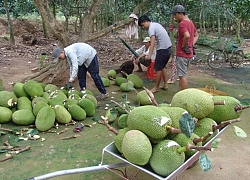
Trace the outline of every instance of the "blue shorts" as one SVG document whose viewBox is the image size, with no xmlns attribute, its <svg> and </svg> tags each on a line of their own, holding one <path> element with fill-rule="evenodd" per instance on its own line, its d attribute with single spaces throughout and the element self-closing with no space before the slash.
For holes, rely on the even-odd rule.
<svg viewBox="0 0 250 180">
<path fill-rule="evenodd" d="M 171 54 L 172 50 L 171 52 L 171 47 L 167 48 L 169 49 L 163 49 L 157 50 L 155 61 L 154 68 L 155 71 L 162 71 L 160 70 L 164 69 L 170 58 Z"/>
</svg>

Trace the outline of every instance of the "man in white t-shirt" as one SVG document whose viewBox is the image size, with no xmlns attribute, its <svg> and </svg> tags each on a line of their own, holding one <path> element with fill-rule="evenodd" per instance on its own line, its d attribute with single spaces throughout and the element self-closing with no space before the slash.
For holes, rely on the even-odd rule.
<svg viewBox="0 0 250 180">
<path fill-rule="evenodd" d="M 134 59 L 134 63 L 138 65 L 138 70 L 135 71 L 137 72 L 143 72 L 140 61 L 138 60 L 142 59 L 140 58 L 147 59 L 155 60 L 156 54 L 156 49 L 154 48 L 153 52 L 151 56 L 152 57 L 148 57 L 148 56 L 150 49 L 150 37 L 145 37 L 143 41 L 143 46 L 142 46 L 138 49 L 135 51 L 138 55 L 139 53 L 139 57 L 135 59 L 135 57 L 133 54 L 132 59 Z"/>
</svg>

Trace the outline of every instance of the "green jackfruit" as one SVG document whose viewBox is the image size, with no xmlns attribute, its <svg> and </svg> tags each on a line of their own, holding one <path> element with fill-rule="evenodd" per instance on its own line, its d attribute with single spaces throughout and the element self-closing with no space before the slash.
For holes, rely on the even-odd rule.
<svg viewBox="0 0 250 180">
<path fill-rule="evenodd" d="M 59 89 L 59 87 L 53 84 L 48 84 L 44 87 L 44 91 L 47 92 L 51 93 L 52 92 Z"/>
<path fill-rule="evenodd" d="M 55 90 L 57 91 L 52 91 L 54 92 L 50 93 L 49 101 L 48 99 L 48 104 L 52 106 L 52 107 L 56 105 L 59 105 L 64 106 L 63 102 L 67 99 L 68 99 L 66 95 L 61 91 L 59 90 Z"/>
<path fill-rule="evenodd" d="M 46 84 L 42 82 L 38 82 L 38 85 L 39 83 L 42 87 L 44 92 Z"/>
<path fill-rule="evenodd" d="M 35 121 L 35 117 L 32 111 L 31 111 L 27 109 L 23 109 L 15 111 L 12 115 L 12 119 L 15 124 L 20 125 L 30 125 L 34 123 Z"/>
<path fill-rule="evenodd" d="M 173 97 L 171 102 L 171 106 L 176 107 L 180 107 L 187 110 L 189 114 L 193 117 L 198 118 L 196 119 L 201 119 L 205 117 L 209 114 L 214 110 L 214 101 L 212 95 L 204 91 L 194 88 L 189 88 L 184 90 L 183 90 L 176 93 Z"/>
<path fill-rule="evenodd" d="M 27 109 L 31 111 L 33 110 L 32 105 L 32 103 L 30 99 L 24 96 L 19 98 L 18 97 L 17 104 L 17 109 L 19 110 L 23 109 Z"/>
<path fill-rule="evenodd" d="M 225 101 L 225 105 L 221 105 L 215 106 L 213 111 L 208 115 L 206 117 L 213 119 L 218 124 L 224 121 L 230 120 L 234 119 L 239 118 L 242 113 L 242 110 L 236 112 L 234 107 L 241 106 L 241 102 L 237 99 L 233 97 L 229 96 L 214 96 L 214 101 L 220 101 L 224 100 Z"/>
<path fill-rule="evenodd" d="M 15 94 L 17 98 L 25 96 L 26 97 L 30 98 L 29 94 L 24 90 L 24 84 L 20 82 L 16 82 L 13 87 L 13 89 L 12 89 Z"/>
<path fill-rule="evenodd" d="M 168 114 L 160 108 L 155 106 L 149 105 L 145 106 L 140 106 L 135 108 L 129 113 L 127 121 L 127 124 L 130 129 L 136 129 L 141 131 L 151 138 L 156 138 L 156 139 L 160 138 L 164 138 L 168 133 L 169 132 L 165 129 L 167 125 L 171 126 L 172 122 Z"/>
<path fill-rule="evenodd" d="M 129 92 L 135 89 L 131 84 L 126 82 L 127 83 L 122 83 L 120 86 L 120 90 L 123 92 Z"/>
<path fill-rule="evenodd" d="M 92 101 L 95 106 L 95 109 L 98 105 L 98 101 L 97 100 L 93 95 L 89 94 L 86 94 L 82 96 L 82 98 L 86 98 Z"/>
<path fill-rule="evenodd" d="M 42 101 L 39 101 L 35 103 L 33 107 L 33 111 L 32 109 L 34 115 L 37 116 L 38 113 L 43 107 L 48 106 L 49 106 L 46 102 Z"/>
<path fill-rule="evenodd" d="M 126 78 L 122 77 L 117 77 L 115 80 L 115 84 L 119 86 L 123 83 L 129 82 L 128 81 Z"/>
<path fill-rule="evenodd" d="M 47 103 L 47 100 L 45 98 L 41 97 L 37 97 L 33 99 L 32 98 L 31 104 L 32 102 L 32 107 L 34 107 L 37 102 L 42 101 L 46 103 Z"/>
<path fill-rule="evenodd" d="M 117 74 L 115 70 L 109 70 L 107 74 L 108 78 L 111 79 L 115 79 Z"/>
<path fill-rule="evenodd" d="M 5 107 L 0 107 L 0 124 L 2 124 L 10 122 L 12 117 L 12 112 L 9 108 Z"/>
<path fill-rule="evenodd" d="M 37 82 L 33 80 L 27 80 L 29 81 L 25 82 L 23 88 L 24 86 L 24 89 L 27 93 L 28 95 L 29 93 L 30 97 L 34 98 L 36 97 L 40 97 L 42 96 L 44 91 L 42 86 Z"/>
<path fill-rule="evenodd" d="M 71 114 L 70 114 L 64 106 L 60 105 L 55 105 L 54 108 L 55 115 L 55 119 L 56 119 L 58 123 L 63 124 L 65 124 L 71 122 L 72 118 Z"/>
<path fill-rule="evenodd" d="M 12 92 L 8 91 L 0 91 L 0 106 L 5 107 L 12 107 L 16 106 L 17 102 L 17 98 L 14 92 L 10 91 Z"/>
<path fill-rule="evenodd" d="M 185 135 L 182 133 L 178 133 L 180 134 L 176 134 L 173 138 L 174 139 L 170 139 L 178 143 L 180 146 L 185 147 L 186 145 L 201 146 L 202 146 L 202 142 L 198 142 L 197 144 L 194 144 L 193 140 L 197 138 L 198 140 L 199 136 L 194 133 L 193 132 L 190 138 L 189 138 Z M 192 149 L 184 152 L 185 153 L 185 157 L 186 161 L 188 159 L 198 151 L 196 150 Z"/>
<path fill-rule="evenodd" d="M 75 104 L 72 105 L 68 107 L 68 111 L 71 115 L 74 120 L 79 121 L 84 121 L 82 120 L 86 119 L 86 114 L 85 110 L 80 107 L 79 105 Z"/>
<path fill-rule="evenodd" d="M 134 87 L 137 88 L 142 88 L 143 86 L 143 81 L 140 77 L 135 74 L 131 74 L 127 75 L 127 80 L 132 81 L 134 83 Z"/>
<path fill-rule="evenodd" d="M 152 155 L 149 161 L 149 163 L 152 168 L 157 174 L 165 177 L 169 175 L 173 172 L 180 166 L 184 163 L 185 157 L 185 153 L 183 152 L 181 153 L 177 152 L 178 148 L 182 147 L 177 143 L 175 141 L 169 140 L 163 140 L 154 147 L 153 150 Z"/>
<path fill-rule="evenodd" d="M 123 138 L 127 131 L 128 132 L 130 130 L 127 126 L 126 128 L 120 129 L 119 129 L 118 133 L 114 138 L 114 142 L 117 149 L 120 153 L 122 153 L 121 146 Z"/>
<path fill-rule="evenodd" d="M 138 92 L 136 96 L 136 102 L 141 105 L 152 105 L 153 104 L 151 100 L 146 91 L 147 90 L 143 90 L 139 92 Z"/>
<path fill-rule="evenodd" d="M 80 97 L 80 92 L 77 90 L 73 88 L 72 87 L 69 91 L 68 89 L 68 97 L 73 94 L 74 94 Z"/>
<path fill-rule="evenodd" d="M 70 99 L 73 99 L 77 100 L 77 101 L 81 99 L 80 95 L 76 94 L 72 94 L 68 95 L 69 100 Z"/>
<path fill-rule="evenodd" d="M 105 87 L 109 87 L 110 85 L 110 80 L 108 78 L 102 77 L 101 78 L 102 82 Z"/>
<path fill-rule="evenodd" d="M 68 98 L 68 91 L 65 87 L 61 87 L 60 89 Z"/>
<path fill-rule="evenodd" d="M 46 92 L 44 92 L 42 98 L 43 98 L 47 101 L 45 102 L 48 102 L 50 97 L 50 93 Z"/>
<path fill-rule="evenodd" d="M 118 113 L 116 109 L 115 108 L 111 108 L 107 110 L 105 114 L 105 116 L 107 119 L 109 123 L 114 122 L 118 117 Z"/>
<path fill-rule="evenodd" d="M 36 127 L 39 131 L 46 131 L 52 128 L 55 122 L 55 113 L 53 109 L 49 106 L 44 106 L 46 107 L 41 108 L 36 117 L 35 123 Z"/>
<path fill-rule="evenodd" d="M 86 98 L 81 98 L 83 99 L 79 100 L 78 105 L 85 110 L 87 117 L 91 117 L 95 115 L 95 107 L 94 103 L 90 100 Z"/>
<path fill-rule="evenodd" d="M 86 94 L 94 95 L 91 90 L 85 88 L 85 89 L 82 90 L 78 93 L 80 93 L 80 97 L 81 97 Z"/>
<path fill-rule="evenodd" d="M 177 128 L 175 129 L 180 129 L 179 124 L 179 120 L 183 114 L 184 112 L 188 112 L 184 109 L 179 107 L 165 106 L 158 106 L 167 113 L 170 117 L 172 121 L 172 127 Z"/>
<path fill-rule="evenodd" d="M 143 165 L 147 164 L 151 156 L 152 152 L 152 147 L 150 142 L 147 136 L 142 132 L 138 130 L 128 130 L 130 131 L 126 132 L 124 136 L 122 141 L 121 150 L 124 156 L 129 162 L 139 165 Z"/>
<path fill-rule="evenodd" d="M 69 98 L 64 101 L 64 106 L 67 110 L 69 106 L 76 104 L 77 105 L 78 104 L 78 100 L 74 99 L 69 99 Z"/>
<path fill-rule="evenodd" d="M 209 118 L 204 118 L 199 120 L 198 119 L 198 123 L 197 121 L 193 134 L 194 133 L 200 137 L 204 137 L 205 136 L 209 133 L 212 132 L 212 127 L 213 125 L 217 125 L 217 124 L 213 119 Z M 217 134 L 218 134 L 219 130 L 217 130 L 207 139 L 205 140 L 207 141 L 202 142 L 203 145 L 211 139 Z"/>
<path fill-rule="evenodd" d="M 127 127 L 127 122 L 128 114 L 123 114 L 119 116 L 118 121 L 118 125 L 120 128 L 124 128 Z"/>
</svg>

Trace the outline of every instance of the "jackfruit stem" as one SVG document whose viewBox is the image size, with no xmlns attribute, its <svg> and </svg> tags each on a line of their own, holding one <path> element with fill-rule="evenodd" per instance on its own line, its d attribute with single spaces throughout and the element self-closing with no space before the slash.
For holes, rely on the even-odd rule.
<svg viewBox="0 0 250 180">
<path fill-rule="evenodd" d="M 107 120 L 102 116 L 101 116 L 103 124 L 108 128 L 108 130 L 112 132 L 116 135 L 120 134 L 119 133 L 118 130 L 117 130 L 113 127 L 109 125 Z"/>
<path fill-rule="evenodd" d="M 214 105 L 225 105 L 226 104 L 225 100 L 220 100 L 222 101 L 216 101 L 215 100 Z"/>
<path fill-rule="evenodd" d="M 196 146 L 199 142 L 204 142 L 215 132 L 209 132 L 206 136 L 198 138 L 195 138 L 194 137 L 193 142 Z"/>
<path fill-rule="evenodd" d="M 234 119 L 226 121 L 221 122 L 219 125 L 213 125 L 212 127 L 212 131 L 215 132 L 215 131 L 224 127 L 228 125 L 236 122 L 240 122 L 242 120 L 239 118 L 235 118 L 237 119 Z"/>
<path fill-rule="evenodd" d="M 237 112 L 245 109 L 250 108 L 250 105 L 248 106 L 236 105 L 234 108 L 235 112 Z"/>
<path fill-rule="evenodd" d="M 155 106 L 158 106 L 158 104 L 154 97 L 153 93 L 146 88 L 144 86 L 143 88 L 146 92 L 152 102 Z"/>
<path fill-rule="evenodd" d="M 126 108 L 122 107 L 119 103 L 113 100 L 111 100 L 111 102 L 118 106 L 124 111 L 128 114 L 129 114 L 129 112 Z"/>
<path fill-rule="evenodd" d="M 166 126 L 166 130 L 172 133 L 177 133 L 175 134 L 179 133 L 182 133 L 181 129 L 177 129 L 170 126 Z"/>
<path fill-rule="evenodd" d="M 187 145 L 186 148 L 187 151 L 193 149 L 199 151 L 201 151 L 206 150 L 204 151 L 208 150 L 211 151 L 211 147 L 199 146 Z"/>
</svg>

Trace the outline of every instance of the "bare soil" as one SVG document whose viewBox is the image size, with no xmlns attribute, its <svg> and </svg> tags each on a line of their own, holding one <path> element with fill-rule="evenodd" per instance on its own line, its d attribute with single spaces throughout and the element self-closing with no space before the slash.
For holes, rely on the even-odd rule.
<svg viewBox="0 0 250 180">
<path fill-rule="evenodd" d="M 15 37 L 16 45 L 9 45 L 7 38 L 7 27 L 0 23 L 0 76 L 3 81 L 3 86 L 5 90 L 12 90 L 12 84 L 16 82 L 21 82 L 26 78 L 30 76 L 44 65 L 48 64 L 52 62 L 51 52 L 58 44 L 58 40 L 51 38 L 42 38 L 41 27 L 36 23 L 31 23 L 27 21 L 16 21 L 14 23 Z M 250 158 L 249 154 L 250 150 L 250 143 L 249 138 L 241 139 L 235 136 L 232 131 L 232 127 L 229 127 L 221 137 L 223 139 L 219 148 L 212 152 L 207 153 L 212 162 L 213 166 L 209 172 L 203 172 L 198 165 L 180 174 L 179 178 L 184 180 L 199 179 L 212 180 L 231 179 L 231 180 L 238 179 L 245 180 L 249 179 L 250 174 L 249 167 Z M 241 100 L 250 102 L 250 72 L 249 65 L 243 65 L 238 68 L 233 69 L 228 66 L 219 69 L 211 70 L 206 65 L 200 66 L 196 66 L 192 65 L 189 72 L 189 87 L 205 87 L 205 85 L 212 83 L 216 85 L 217 89 L 221 90 Z M 101 75 L 105 76 L 108 69 L 112 69 L 119 66 L 125 61 L 131 59 L 131 53 L 127 50 L 116 36 L 118 35 L 125 39 L 135 49 L 139 47 L 141 43 L 137 41 L 126 39 L 125 34 L 121 29 L 117 35 L 111 34 L 88 43 L 97 49 Z M 247 135 L 250 136 L 249 110 L 245 110 L 242 115 L 242 122 L 236 124 L 246 131 Z M 108 179 L 119 179 L 119 176 L 104 176 L 100 173 L 96 173 L 98 176 L 67 176 L 66 179 L 70 178 L 77 179 Z M 156 94 L 156 98 L 161 100 L 167 96 L 170 102 L 171 96 L 178 91 L 178 80 L 173 85 L 169 85 L 168 95 Z M 34 45 L 28 45 L 23 42 L 22 34 L 31 33 L 35 35 L 38 42 Z M 64 85 L 68 79 L 68 72 L 62 72 L 59 80 L 52 83 L 57 85 Z M 88 81 L 90 89 L 95 89 L 93 83 L 89 77 Z M 6 166 L 1 162 L 0 173 L 7 173 L 3 166 Z M 94 154 L 99 152 L 98 156 L 100 158 L 101 148 L 95 147 Z M 94 161 L 88 164 L 98 164 L 99 158 L 87 161 Z M 25 163 L 28 167 L 36 165 L 33 159 L 30 163 Z M 141 175 L 139 179 L 151 179 L 149 176 Z M 83 139 L 86 147 L 93 143 Z M 36 173 L 35 175 L 39 175 L 49 172 L 45 170 Z M 70 152 L 74 146 L 78 147 L 77 140 L 72 145 Z M 99 135 L 95 134 L 97 144 L 100 139 Z M 106 132 L 105 137 L 107 142 L 110 134 Z M 147 86 L 152 87 L 154 82 L 148 82 Z M 30 32 L 28 25 L 33 28 L 33 32 Z M 138 75 L 145 77 L 145 72 Z M 51 154 L 54 147 L 50 147 Z M 80 160 L 77 167 L 84 160 Z M 103 127 L 100 132 L 106 131 Z M 170 67 L 168 67 L 169 71 L 168 74 L 170 74 Z M 65 82 L 60 80 L 65 78 Z M 14 165 L 9 164 L 15 169 Z M 39 154 L 39 151 L 33 152 Z M 47 167 L 50 161 L 47 161 Z M 1 146 L 3 140 L 1 139 Z M 77 153 L 81 153 L 79 150 Z M 65 169 L 63 166 L 61 169 Z M 86 153 L 91 153 L 91 151 Z"/>
</svg>

